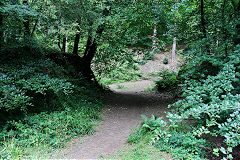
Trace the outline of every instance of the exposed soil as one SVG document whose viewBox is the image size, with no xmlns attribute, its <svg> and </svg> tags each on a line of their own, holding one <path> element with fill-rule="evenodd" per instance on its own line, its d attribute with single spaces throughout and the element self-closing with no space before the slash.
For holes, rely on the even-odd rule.
<svg viewBox="0 0 240 160">
<path fill-rule="evenodd" d="M 166 53 L 158 54 L 154 54 L 153 57 L 154 60 L 152 61 L 147 61 L 147 63 L 143 65 L 140 66 L 140 70 L 143 74 L 145 76 L 149 78 L 153 78 L 151 74 L 151 73 L 156 72 L 160 72 L 164 70 L 172 71 L 176 71 L 184 62 L 180 55 L 176 55 L 176 57 L 175 62 L 172 62 L 171 58 L 171 54 L 168 52 L 164 52 Z M 166 57 L 168 60 L 168 64 L 163 64 L 163 61 Z M 136 57 L 143 60 L 143 54 L 141 54 Z"/>
<path fill-rule="evenodd" d="M 103 158 L 116 153 L 126 144 L 126 141 L 133 128 L 137 127 L 142 121 L 141 116 L 143 114 L 149 117 L 153 114 L 156 116 L 165 116 L 165 111 L 168 111 L 167 107 L 173 100 L 169 95 L 150 92 L 145 90 L 153 84 L 153 82 L 148 80 L 143 81 L 133 82 L 129 82 L 116 85 L 110 85 L 109 87 L 113 92 L 109 95 L 105 96 L 105 100 L 106 104 L 107 104 L 102 113 L 104 119 L 101 124 L 97 126 L 96 131 L 94 135 L 90 136 L 83 137 L 75 140 L 65 149 L 62 152 L 58 158 L 75 159 L 94 159 Z M 119 85 L 124 87 L 120 89 Z"/>
<path fill-rule="evenodd" d="M 168 111 L 168 104 L 171 104 L 174 100 L 171 96 L 166 93 L 156 93 L 148 90 L 154 85 L 154 82 L 150 80 L 143 80 L 136 82 L 129 82 L 118 84 L 113 85 L 109 85 L 109 87 L 112 92 L 104 97 L 104 100 L 107 106 L 103 109 L 102 116 L 104 119 L 101 124 L 96 127 L 96 131 L 93 135 L 79 138 L 74 140 L 60 153 L 59 152 L 56 158 L 65 159 L 93 159 L 106 158 L 110 155 L 116 154 L 119 150 L 123 149 L 126 144 L 126 141 L 133 129 L 140 125 L 142 121 L 141 115 L 145 115 L 149 117 L 152 115 L 159 116 L 166 118 L 165 116 L 165 112 Z M 165 69 L 171 70 L 173 71 L 177 69 L 180 64 L 179 58 L 176 59 L 176 63 L 171 63 L 171 58 L 170 54 L 155 54 L 154 57 L 154 61 L 147 61 L 147 63 L 139 67 L 144 76 L 150 79 L 154 79 L 156 78 L 150 74 L 153 72 L 159 72 Z M 169 60 L 169 64 L 164 65 L 162 61 L 166 56 Z M 170 159 L 170 155 L 165 154 L 164 159 Z"/>
</svg>

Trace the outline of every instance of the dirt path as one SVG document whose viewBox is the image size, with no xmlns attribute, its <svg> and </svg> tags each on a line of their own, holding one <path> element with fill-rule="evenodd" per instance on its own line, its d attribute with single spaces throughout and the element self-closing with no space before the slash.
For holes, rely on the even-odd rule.
<svg viewBox="0 0 240 160">
<path fill-rule="evenodd" d="M 133 128 L 137 127 L 142 121 L 141 116 L 143 114 L 150 116 L 153 114 L 157 116 L 164 116 L 164 111 L 167 111 L 167 106 L 171 100 L 168 96 L 161 94 L 152 93 L 144 90 L 154 84 L 152 81 L 144 80 L 146 81 L 133 82 L 129 82 L 116 85 L 111 85 L 109 86 L 113 93 L 105 97 L 105 100 L 107 104 L 103 111 L 103 115 L 104 119 L 101 125 L 97 126 L 96 131 L 94 135 L 81 138 L 74 141 L 64 152 L 65 154 L 59 158 L 74 159 L 96 159 L 110 155 L 115 153 L 123 147 L 127 139 Z M 120 85 L 124 89 L 118 89 Z"/>
</svg>

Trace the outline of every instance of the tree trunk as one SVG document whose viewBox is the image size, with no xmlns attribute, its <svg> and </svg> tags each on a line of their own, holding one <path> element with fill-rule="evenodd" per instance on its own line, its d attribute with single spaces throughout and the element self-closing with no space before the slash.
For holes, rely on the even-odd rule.
<svg viewBox="0 0 240 160">
<path fill-rule="evenodd" d="M 25 17 L 25 21 L 23 22 L 25 30 L 24 31 L 24 35 L 25 37 L 29 37 L 30 35 L 30 22 L 28 17 Z M 23 0 L 23 4 L 26 5 L 28 5 L 28 0 Z"/>
<path fill-rule="evenodd" d="M 83 58 L 82 57 L 83 63 L 83 72 L 84 76 L 88 78 L 89 79 L 95 79 L 95 77 L 92 70 L 91 69 L 91 63 L 97 51 L 97 42 L 99 38 L 100 38 L 103 31 L 103 24 L 102 26 L 98 28 L 96 34 L 97 32 L 97 34 L 94 40 L 92 40 L 92 36 L 90 32 L 88 38 L 88 39 L 85 50 Z"/>
<path fill-rule="evenodd" d="M 152 54 L 154 54 L 157 47 L 156 43 L 158 42 L 156 42 L 157 38 L 157 25 L 155 21 L 154 26 L 153 38 L 152 49 Z"/>
<path fill-rule="evenodd" d="M 176 58 L 176 46 L 177 42 L 176 41 L 176 37 L 174 36 L 173 40 L 172 53 L 172 63 L 174 63 Z"/>
<path fill-rule="evenodd" d="M 92 40 L 92 35 L 90 30 L 88 34 L 88 39 L 86 45 L 84 53 L 84 57 L 87 56 L 87 55 L 89 51 L 90 46 L 91 48 Z"/>
<path fill-rule="evenodd" d="M 39 21 L 38 19 L 37 19 L 34 25 L 31 33 L 30 35 L 32 38 L 37 27 L 37 25 Z"/>
<path fill-rule="evenodd" d="M 156 42 L 157 38 L 157 22 L 154 23 L 153 37 L 152 50 L 152 54 L 154 54 L 157 47 L 156 45 L 157 41 Z M 154 0 L 154 4 L 156 5 L 156 0 Z M 157 12 L 157 6 L 155 9 L 155 12 Z"/>
<path fill-rule="evenodd" d="M 201 12 L 201 31 L 202 29 L 203 38 L 206 38 L 206 30 L 205 19 L 204 6 L 204 0 L 201 0 L 201 6 L 200 4 Z"/>
<path fill-rule="evenodd" d="M 239 23 L 236 27 L 236 37 L 234 41 L 235 46 L 236 45 L 240 44 L 240 25 Z"/>
<path fill-rule="evenodd" d="M 240 44 L 240 24 L 237 24 L 236 27 L 236 37 L 235 35 L 236 38 L 234 40 L 234 44 L 236 45 Z M 235 9 L 236 16 L 237 18 L 240 17 L 240 12 L 239 14 L 240 8 L 240 0 L 237 5 L 236 3 L 236 6 L 234 7 Z"/>
<path fill-rule="evenodd" d="M 62 46 L 62 52 L 66 53 L 67 51 L 67 38 L 68 40 L 67 36 L 65 36 L 63 37 Z"/>
<path fill-rule="evenodd" d="M 4 42 L 3 37 L 3 14 L 4 13 L 0 12 L 0 50 L 3 46 L 3 40 Z M 3 4 L 0 0 L 0 7 L 4 5 Z"/>
<path fill-rule="evenodd" d="M 174 28 L 173 40 L 172 51 L 172 64 L 175 63 L 176 55 L 176 46 L 177 42 L 175 41 L 177 41 L 176 36 L 177 28 L 177 24 L 175 21 Z M 178 0 L 176 0 L 175 3 L 175 8 L 178 2 Z M 178 13 L 178 9 L 176 12 Z"/>
<path fill-rule="evenodd" d="M 61 37 L 59 33 L 58 38 L 58 43 L 57 43 L 60 50 L 62 51 L 61 42 Z"/>
<path fill-rule="evenodd" d="M 73 54 L 77 54 L 76 55 L 78 54 L 78 50 L 80 38 L 80 28 L 79 27 L 77 28 L 78 30 L 75 37 L 74 43 Z"/>
<path fill-rule="evenodd" d="M 222 33 L 222 38 L 221 36 L 222 40 L 222 41 L 226 41 L 228 38 L 227 32 L 225 28 L 226 27 L 225 18 L 225 14 L 226 0 L 223 0 L 222 9 L 222 15 L 221 13 L 222 20 L 221 18 L 222 22 L 221 21 L 222 25 L 221 27 Z M 228 54 L 228 47 L 227 43 L 224 43 L 224 48 L 225 56 L 229 55 Z"/>
<path fill-rule="evenodd" d="M 93 41 L 91 31 L 89 31 L 88 41 L 87 42 L 83 58 L 82 57 L 83 63 L 83 68 L 82 72 L 86 78 L 91 79 L 89 80 L 94 79 L 96 81 L 95 77 L 92 70 L 91 69 L 91 63 L 97 51 L 98 42 L 101 37 L 102 34 L 104 30 L 105 24 L 104 22 L 103 24 L 99 25 L 96 32 L 96 35 Z M 103 12 L 103 16 L 108 16 L 110 11 L 106 7 L 105 10 Z"/>
</svg>

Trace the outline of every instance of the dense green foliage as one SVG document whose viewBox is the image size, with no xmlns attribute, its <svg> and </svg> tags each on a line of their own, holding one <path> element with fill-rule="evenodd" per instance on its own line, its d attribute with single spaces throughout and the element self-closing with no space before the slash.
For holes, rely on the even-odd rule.
<svg viewBox="0 0 240 160">
<path fill-rule="evenodd" d="M 240 73 L 239 71 L 240 63 L 239 58 L 240 54 L 239 49 L 239 12 L 237 11 L 240 7 L 240 1 L 201 1 L 199 8 L 201 12 L 200 22 L 201 26 L 197 39 L 188 44 L 189 48 L 187 52 L 182 53 L 186 59 L 186 64 L 183 69 L 179 72 L 177 79 L 178 79 L 183 92 L 180 100 L 171 105 L 172 111 L 168 114 L 170 131 L 168 131 L 171 135 L 170 139 L 175 136 L 170 132 L 181 126 L 188 126 L 192 129 L 185 134 L 194 139 L 194 137 L 213 136 L 220 138 L 221 136 L 225 144 L 219 143 L 216 148 L 211 148 L 212 152 L 218 156 L 221 155 L 223 159 L 228 159 L 239 158 L 238 150 L 240 145 L 239 118 L 239 94 L 240 92 L 239 87 L 240 83 L 239 78 Z M 187 8 L 191 12 L 185 12 L 184 16 L 192 19 L 196 19 L 199 17 L 188 15 L 188 13 L 193 13 L 193 12 L 198 4 L 196 3 L 187 4 L 183 2 L 180 5 Z M 161 79 L 157 84 L 161 88 L 166 84 L 171 83 L 171 76 L 167 76 L 169 77 Z M 192 36 L 191 32 L 196 31 L 196 28 L 191 27 L 191 30 L 186 35 Z M 179 132 L 174 135 L 181 134 L 181 130 L 177 129 Z M 181 139 L 185 139 L 183 134 Z M 172 144 L 177 145 L 177 141 Z M 194 22 L 189 23 L 193 26 Z M 189 120 L 192 124 L 187 123 Z M 188 42 L 187 38 L 184 42 Z M 161 137 L 162 133 L 159 134 Z"/>
<path fill-rule="evenodd" d="M 158 132 L 153 140 L 157 147 L 168 151 L 172 148 L 179 148 L 177 152 L 179 157 L 185 158 L 196 159 L 203 158 L 204 154 L 204 150 L 200 154 L 202 148 L 209 150 L 216 155 L 224 159 L 239 159 L 239 154 L 238 152 L 240 143 L 239 120 L 239 94 L 240 76 L 239 69 L 240 65 L 239 58 L 240 54 L 239 49 L 239 13 L 240 1 L 201 1 L 201 3 L 185 1 L 178 4 L 177 11 L 177 24 L 180 30 L 184 29 L 185 33 L 177 31 L 179 40 L 180 38 L 188 45 L 188 50 L 183 53 L 187 64 L 180 70 L 178 74 L 169 74 L 156 82 L 159 91 L 163 91 L 175 88 L 177 82 L 182 90 L 181 99 L 171 105 L 172 111 L 167 114 L 169 121 L 169 130 L 164 132 L 161 127 L 156 127 Z M 218 141 L 216 146 L 206 147 L 207 142 L 200 138 L 212 136 L 217 137 Z M 183 25 L 187 28 L 181 28 L 182 22 L 187 18 L 193 21 Z M 145 129 L 144 124 L 137 134 L 144 135 Z M 201 14 L 194 16 L 191 15 L 197 12 Z M 200 24 L 199 29 L 195 24 Z M 192 146 L 188 144 L 196 144 L 196 146 Z M 194 158 L 191 156 L 199 156 Z M 185 144 L 187 146 L 182 148 Z M 183 7 L 185 10 L 183 13 Z"/>
<path fill-rule="evenodd" d="M 184 99 L 177 101 L 172 107 L 176 108 L 174 112 L 167 114 L 170 120 L 173 127 L 179 123 L 184 123 L 185 120 L 189 119 L 194 120 L 194 124 L 195 126 L 192 133 L 197 136 L 200 136 L 204 134 L 209 134 L 213 136 L 220 136 L 224 137 L 224 141 L 227 147 L 226 150 L 223 145 L 220 149 L 221 152 L 225 154 L 232 159 L 232 154 L 233 148 L 238 146 L 240 141 L 239 124 L 240 124 L 239 113 L 239 74 L 239 63 L 240 65 L 239 56 L 240 55 L 239 46 L 231 53 L 226 57 L 225 56 L 218 59 L 209 57 L 210 63 L 213 59 L 212 65 L 211 63 L 206 66 L 206 61 L 203 55 L 199 62 L 195 59 L 196 64 L 192 62 L 193 59 L 190 60 L 192 63 L 188 65 L 188 69 L 185 74 L 181 75 L 186 79 L 182 85 L 183 91 L 183 95 Z M 204 69 L 200 69 L 197 73 L 195 70 L 202 67 L 206 67 Z M 190 55 L 193 55 L 192 51 Z M 215 149 L 216 152 L 219 149 Z M 200 64 L 203 65 L 196 66 Z M 215 68 L 213 71 L 213 66 Z"/>
<path fill-rule="evenodd" d="M 177 78 L 177 74 L 174 72 L 170 72 L 166 70 L 163 71 L 157 75 L 160 76 L 160 79 L 156 81 L 156 88 L 159 92 L 166 91 L 172 91 L 172 90 L 176 91 L 178 81 L 180 81 Z"/>
<path fill-rule="evenodd" d="M 205 155 L 205 150 L 201 148 L 198 147 L 201 146 L 206 146 L 206 140 L 197 138 L 187 130 L 182 130 L 180 126 L 177 128 L 181 130 L 174 130 L 168 129 L 169 124 L 166 122 L 161 119 L 163 118 L 157 118 L 153 116 L 149 119 L 147 117 L 143 116 L 144 121 L 140 128 L 138 128 L 135 132 L 131 134 L 128 140 L 128 142 L 132 144 L 140 142 L 143 140 L 147 142 L 145 143 L 150 143 L 155 145 L 155 147 L 163 151 L 167 151 L 169 153 L 176 159 L 202 159 Z"/>
<path fill-rule="evenodd" d="M 66 141 L 72 138 L 76 137 L 80 135 L 90 134 L 94 132 L 95 120 L 99 119 L 100 113 L 101 103 L 96 103 L 88 102 L 84 99 L 80 99 L 81 97 L 77 96 L 70 99 L 68 99 L 64 110 L 51 112 L 42 112 L 39 114 L 29 115 L 24 117 L 24 119 L 16 121 L 8 121 L 5 125 L 3 129 L 1 129 L 1 141 L 3 142 L 0 147 L 1 151 L 0 157 L 4 159 L 13 159 L 31 157 L 31 153 L 26 152 L 28 148 L 33 148 L 34 152 L 37 152 L 41 146 L 45 148 L 44 152 L 48 152 L 54 149 L 60 148 L 65 145 Z"/>
<path fill-rule="evenodd" d="M 78 79 L 74 79 L 69 76 L 68 72 L 41 53 L 37 53 L 42 56 L 37 58 L 29 55 L 28 59 L 24 58 L 20 59 L 11 59 L 5 56 L 4 63 L 1 64 L 1 82 L 0 102 L 1 106 L 0 115 L 1 115 L 0 124 L 0 159 L 33 158 L 34 155 L 30 151 L 38 152 L 40 147 L 45 149 L 38 154 L 45 154 L 53 149 L 59 148 L 65 145 L 66 141 L 77 136 L 93 133 L 96 122 L 100 117 L 100 113 L 102 106 L 102 101 L 97 99 L 98 94 L 100 93 L 91 82 L 86 82 L 84 78 Z M 32 147 L 31 151 L 28 150 Z"/>
<path fill-rule="evenodd" d="M 166 150 L 173 148 L 172 153 L 182 153 L 178 156 L 187 159 L 198 159 L 204 156 L 204 147 L 224 159 L 240 158 L 236 151 L 239 147 L 240 139 L 239 121 L 240 77 L 240 0 L 203 0 L 199 1 L 181 0 L 137 0 L 133 1 L 127 0 L 120 1 L 110 0 L 99 1 L 89 0 L 36 0 L 0 0 L 0 124 L 1 158 L 18 158 L 23 155 L 24 149 L 36 145 L 45 145 L 53 147 L 61 147 L 65 139 L 76 136 L 93 132 L 93 121 L 99 118 L 101 104 L 91 90 L 98 88 L 97 79 L 102 85 L 140 79 L 141 74 L 137 72 L 138 68 L 137 63 L 134 59 L 135 53 L 128 51 L 133 48 L 142 48 L 144 61 L 153 59 L 154 52 L 159 53 L 176 39 L 178 44 L 182 44 L 187 48 L 183 52 L 186 64 L 177 74 L 173 73 L 162 72 L 162 79 L 157 81 L 157 87 L 159 91 L 167 91 L 177 88 L 177 83 L 182 90 L 181 99 L 171 105 L 172 111 L 168 113 L 169 123 L 165 123 L 158 119 L 145 120 L 144 125 L 130 141 L 135 141 L 144 134 L 154 134 L 154 142 L 158 148 Z M 209 147 L 203 136 L 213 136 L 224 138 L 222 142 L 215 147 Z M 163 63 L 167 64 L 168 60 L 164 58 Z M 62 122 L 56 124 L 52 121 Z"/>
<path fill-rule="evenodd" d="M 133 53 L 128 51 L 129 50 L 117 49 L 112 49 L 106 50 L 108 49 L 103 49 L 102 52 L 97 54 L 94 60 L 94 62 L 93 69 L 97 79 L 103 85 L 118 83 L 129 81 L 135 81 L 139 80 L 142 76 L 142 75 L 139 70 L 138 63 L 134 58 L 134 54 Z"/>
<path fill-rule="evenodd" d="M 33 101 L 37 101 L 37 99 L 33 99 L 33 97 L 37 97 L 39 95 L 43 96 L 52 92 L 52 95 L 62 92 L 66 95 L 72 93 L 72 89 L 74 86 L 69 82 L 65 79 L 58 78 L 54 75 L 58 67 L 60 72 L 61 70 L 57 65 L 47 59 L 37 59 L 39 60 L 31 59 L 33 60 L 26 61 L 10 62 L 10 64 L 5 64 L 1 65 L 1 77 L 0 82 L 1 86 L 1 100 L 0 102 L 2 111 L 7 111 L 19 110 L 26 111 L 33 106 Z M 56 73 L 57 75 L 62 73 Z"/>
</svg>

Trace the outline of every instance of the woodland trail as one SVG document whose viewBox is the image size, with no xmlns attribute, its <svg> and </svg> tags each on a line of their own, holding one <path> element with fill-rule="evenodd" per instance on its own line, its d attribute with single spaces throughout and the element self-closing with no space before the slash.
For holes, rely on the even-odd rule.
<svg viewBox="0 0 240 160">
<path fill-rule="evenodd" d="M 105 101 L 107 105 L 103 110 L 102 115 L 104 119 L 100 125 L 96 127 L 96 132 L 91 136 L 83 137 L 73 141 L 62 153 L 61 159 L 65 158 L 68 159 L 95 159 L 104 158 L 110 155 L 115 154 L 126 144 L 126 141 L 133 128 L 137 127 L 142 121 L 141 116 L 143 114 L 149 117 L 153 114 L 156 116 L 165 116 L 164 112 L 168 110 L 167 108 L 168 104 L 172 101 L 171 97 L 165 94 L 154 93 L 146 90 L 149 86 L 153 85 L 153 82 L 148 80 L 142 80 L 144 81 L 133 82 L 129 82 L 116 85 L 110 85 L 109 87 L 113 92 L 105 97 Z"/>
</svg>

